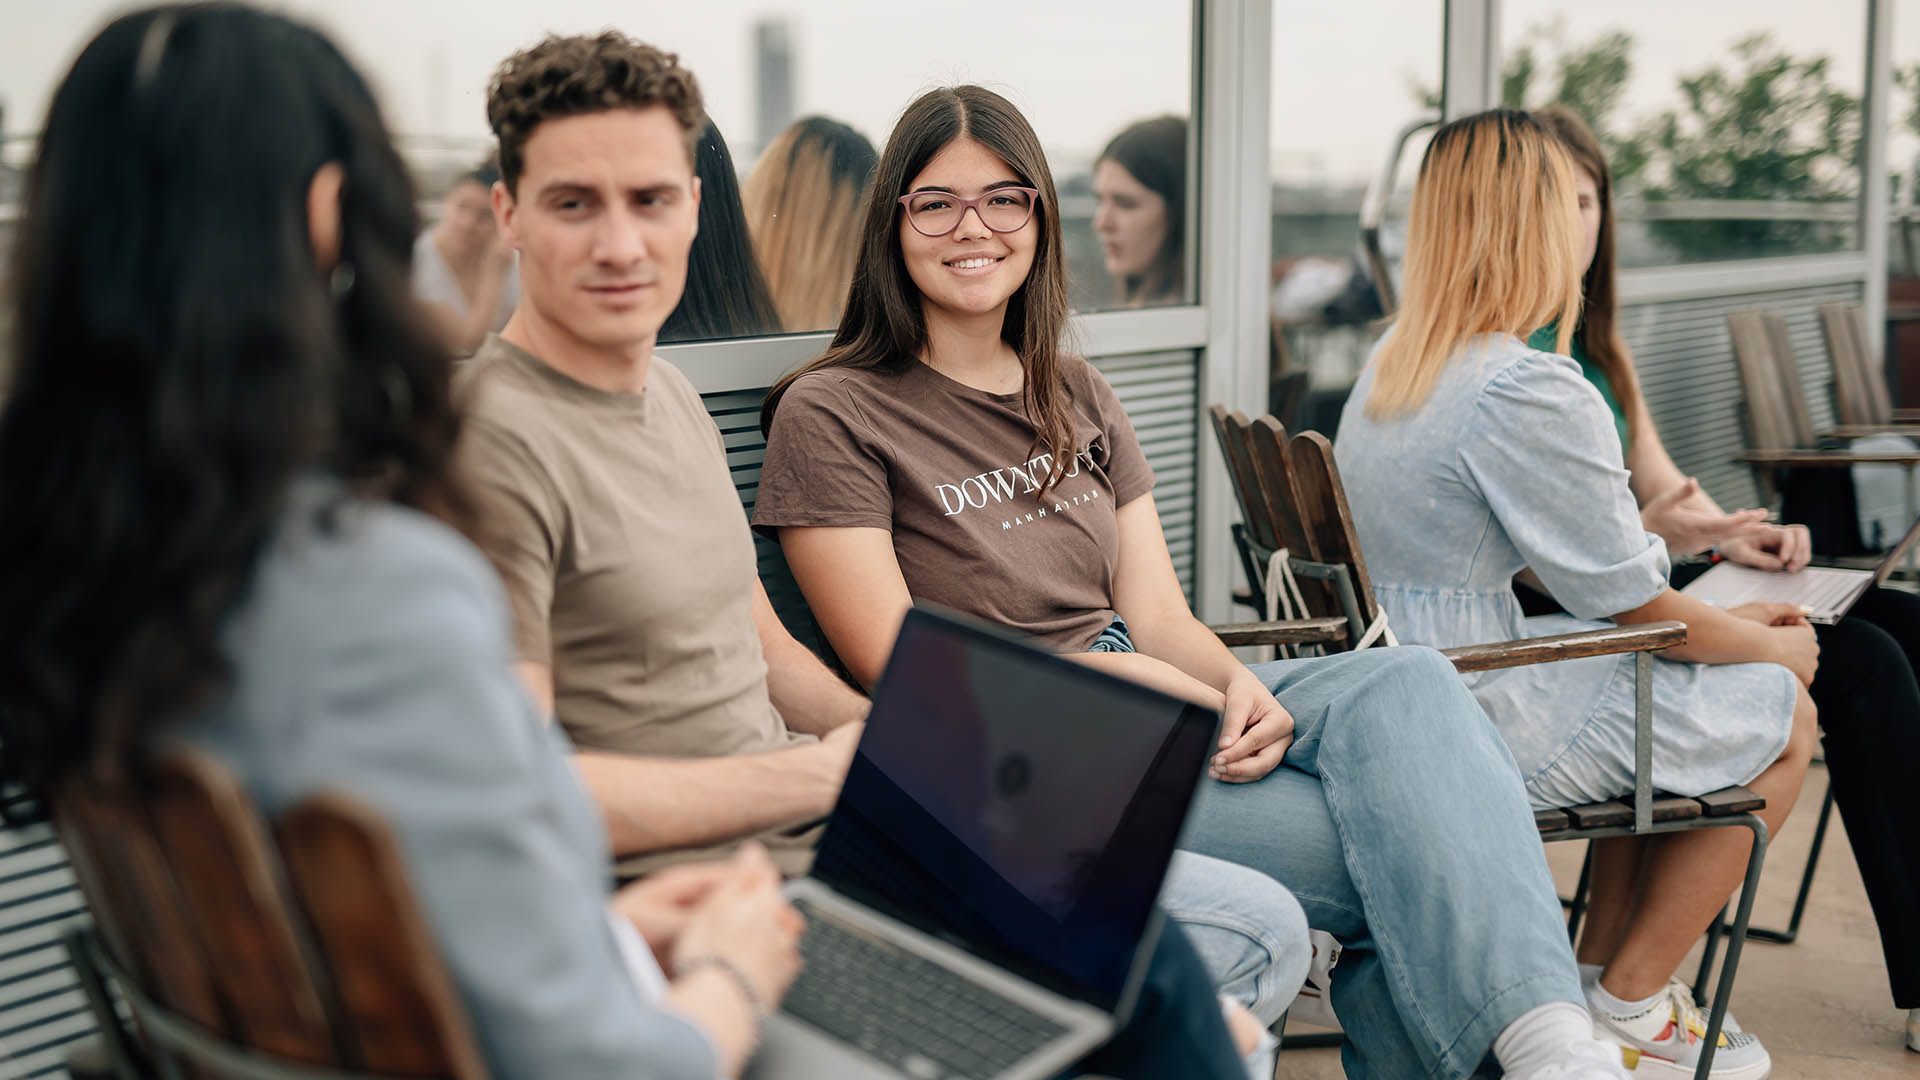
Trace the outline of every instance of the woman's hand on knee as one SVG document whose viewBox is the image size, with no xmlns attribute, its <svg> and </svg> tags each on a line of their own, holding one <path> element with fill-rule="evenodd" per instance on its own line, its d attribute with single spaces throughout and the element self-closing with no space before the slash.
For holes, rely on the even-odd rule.
<svg viewBox="0 0 1920 1080">
<path fill-rule="evenodd" d="M 1229 782 L 1247 782 L 1261 779 L 1278 766 L 1293 741 L 1294 719 L 1250 671 L 1243 676 L 1235 676 L 1226 689 L 1219 751 L 1210 763 L 1209 772 L 1214 779 Z"/>
</svg>

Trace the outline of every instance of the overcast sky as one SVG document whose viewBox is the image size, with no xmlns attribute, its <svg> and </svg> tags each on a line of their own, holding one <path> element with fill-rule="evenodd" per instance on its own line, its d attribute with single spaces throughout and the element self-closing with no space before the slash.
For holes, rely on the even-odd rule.
<svg viewBox="0 0 1920 1080">
<path fill-rule="evenodd" d="M 796 95 L 799 112 L 826 112 L 854 124 L 879 144 L 913 92 L 940 83 L 979 80 L 1007 94 L 1027 112 L 1059 166 L 1082 166 L 1113 132 L 1138 117 L 1190 110 L 1191 8 L 1174 0 L 996 0 L 920 5 L 874 0 L 286 0 L 278 5 L 330 30 L 373 80 L 396 132 L 484 137 L 483 84 L 498 59 L 549 31 L 576 32 L 612 26 L 679 52 L 702 81 L 713 117 L 737 148 L 754 143 L 752 27 L 760 17 L 785 17 L 792 27 L 798 60 Z M 1416 112 L 1411 86 L 1438 84 L 1441 52 L 1441 0 L 1274 0 L 1273 155 L 1276 173 L 1298 181 L 1364 179 L 1375 167 L 1393 130 Z M 1561 19 L 1565 40 L 1578 44 L 1617 27 L 1636 35 L 1636 71 L 1624 107 L 1629 116 L 1650 113 L 1671 103 L 1676 75 L 1718 60 L 1735 38 L 1768 29 L 1802 54 L 1827 54 L 1840 85 L 1859 92 L 1865 0 L 1504 0 L 1502 39 L 1516 42 L 1533 28 Z M 52 89 L 84 42 L 113 14 L 137 5 L 112 0 L 0 0 L 0 91 L 9 135 L 37 130 Z M 1920 62 L 1920 0 L 1896 20 L 1896 59 Z"/>
</svg>

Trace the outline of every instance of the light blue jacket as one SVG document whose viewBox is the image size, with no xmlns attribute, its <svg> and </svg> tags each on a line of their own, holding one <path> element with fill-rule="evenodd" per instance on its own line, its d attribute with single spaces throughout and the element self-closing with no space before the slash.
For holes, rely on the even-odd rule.
<svg viewBox="0 0 1920 1080">
<path fill-rule="evenodd" d="M 181 731 L 188 741 L 217 753 L 236 769 L 263 812 L 271 816 L 316 789 L 344 791 L 375 808 L 395 830 L 416 892 L 493 1073 L 502 1078 L 708 1078 L 718 1073 L 712 1046 L 690 1023 L 646 1003 L 621 960 L 606 914 L 609 851 L 601 823 L 565 757 L 560 738 L 539 718 L 515 681 L 505 605 L 489 565 L 462 537 L 424 514 L 344 498 L 338 483 L 313 476 L 298 483 L 240 606 L 225 623 L 223 636 L 234 679 L 229 695 Z"/>
</svg>

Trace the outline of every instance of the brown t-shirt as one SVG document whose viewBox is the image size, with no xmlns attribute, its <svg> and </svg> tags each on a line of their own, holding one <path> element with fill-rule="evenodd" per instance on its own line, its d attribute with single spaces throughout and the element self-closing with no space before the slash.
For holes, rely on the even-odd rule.
<svg viewBox="0 0 1920 1080">
<path fill-rule="evenodd" d="M 791 384 L 775 415 L 756 497 L 753 525 L 767 532 L 785 526 L 870 527 L 890 529 L 899 566 L 913 598 L 968 613 L 1030 635 L 1055 650 L 1082 650 L 1112 621 L 1113 574 L 1119 549 L 1116 508 L 1151 491 L 1154 479 L 1127 415 L 1105 379 L 1084 358 L 1064 361 L 1076 457 L 1059 483 L 1042 494 L 1053 456 L 1035 447 L 1036 432 L 1024 413 L 1023 394 L 990 394 L 954 381 L 916 360 L 897 373 L 844 367 L 808 374 Z"/>
<path fill-rule="evenodd" d="M 577 749 L 684 758 L 764 752 L 814 740 L 788 730 L 771 703 L 753 613 L 756 555 L 716 428 L 684 374 L 656 357 L 641 395 L 612 394 L 580 383 L 496 336 L 489 336 L 462 376 L 467 415 L 459 454 L 478 503 L 480 530 L 504 583 L 514 617 L 519 656 L 552 668 L 556 717 Z M 803 866 L 816 834 L 788 829 L 762 837 L 789 870 Z M 713 853 L 715 849 L 626 858 L 618 867 L 626 875 Z"/>
</svg>

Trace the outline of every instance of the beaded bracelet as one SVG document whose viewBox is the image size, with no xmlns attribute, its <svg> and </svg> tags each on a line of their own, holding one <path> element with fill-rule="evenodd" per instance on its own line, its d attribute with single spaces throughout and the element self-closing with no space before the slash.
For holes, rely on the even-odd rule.
<svg viewBox="0 0 1920 1080">
<path fill-rule="evenodd" d="M 713 968 L 727 975 L 736 985 L 756 1022 L 766 1017 L 766 1011 L 759 995 L 742 969 L 730 959 L 713 953 L 702 953 L 675 964 L 677 976 L 684 977 L 702 969 Z"/>
</svg>

